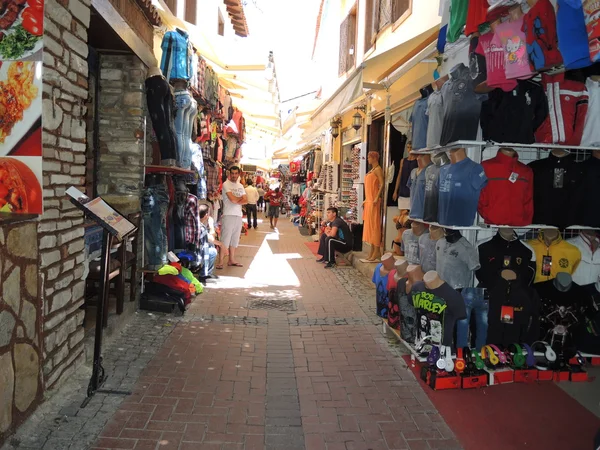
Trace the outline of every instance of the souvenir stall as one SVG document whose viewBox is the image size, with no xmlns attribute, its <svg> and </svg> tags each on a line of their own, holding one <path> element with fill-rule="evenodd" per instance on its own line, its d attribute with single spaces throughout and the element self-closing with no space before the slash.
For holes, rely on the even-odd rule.
<svg viewBox="0 0 600 450">
<path fill-rule="evenodd" d="M 401 235 L 404 257 L 395 264 L 387 259 L 375 268 L 375 282 L 392 277 L 394 281 L 377 290 L 377 311 L 412 353 L 413 362 L 421 367 L 421 377 L 434 389 L 468 388 L 536 380 L 587 380 L 586 365 L 600 363 L 600 198 L 597 194 L 600 181 L 600 125 L 597 112 L 600 99 L 595 28 L 590 27 L 591 17 L 586 9 L 574 10 L 568 18 L 556 12 L 549 0 L 537 0 L 485 8 L 476 16 L 470 12 L 465 29 L 469 36 L 462 56 L 452 58 L 453 67 L 439 67 L 441 75 L 422 98 L 427 114 L 416 114 L 416 103 L 412 112 L 412 153 L 417 162 L 406 182 L 412 227 Z M 451 28 L 444 27 L 438 43 L 443 52 L 445 39 Z M 424 146 L 416 142 L 416 132 L 426 137 Z M 535 32 L 543 24 L 544 34 Z"/>
<path fill-rule="evenodd" d="M 190 294 L 202 289 L 192 286 L 186 291 L 185 286 L 175 282 L 178 275 L 169 266 L 174 264 L 201 276 L 208 257 L 202 243 L 202 227 L 199 221 L 198 208 L 201 203 L 207 204 L 216 223 L 219 218 L 223 170 L 240 162 L 245 129 L 243 114 L 233 106 L 229 93 L 221 87 L 214 71 L 193 47 L 186 32 L 180 28 L 164 33 L 161 46 L 162 54 L 159 67 L 150 69 L 145 85 L 148 108 L 154 139 L 152 164 L 147 164 L 142 203 L 146 255 L 142 291 L 142 308 L 168 310 L 170 305 L 190 302 Z"/>
</svg>

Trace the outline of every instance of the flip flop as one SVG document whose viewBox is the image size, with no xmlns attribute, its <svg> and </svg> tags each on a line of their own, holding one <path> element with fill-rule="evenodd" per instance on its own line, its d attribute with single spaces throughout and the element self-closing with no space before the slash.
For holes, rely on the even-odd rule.
<svg viewBox="0 0 600 450">
<path fill-rule="evenodd" d="M 243 265 L 239 263 L 233 263 L 235 264 L 228 263 L 228 266 L 233 267 L 243 267 Z"/>
<path fill-rule="evenodd" d="M 218 264 L 214 266 L 216 267 L 214 268 L 222 270 L 224 268 L 222 264 Z"/>
</svg>

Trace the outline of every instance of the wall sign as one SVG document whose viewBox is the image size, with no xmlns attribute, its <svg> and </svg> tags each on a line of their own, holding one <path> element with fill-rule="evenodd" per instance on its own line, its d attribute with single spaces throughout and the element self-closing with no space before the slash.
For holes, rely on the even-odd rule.
<svg viewBox="0 0 600 450">
<path fill-rule="evenodd" d="M 0 23 L 0 31 L 4 36 L 0 43 L 0 110 L 3 120 L 0 124 L 0 208 L 1 218 L 13 214 L 39 214 L 43 213 L 42 170 L 42 62 L 44 0 L 28 0 L 24 2 L 8 2 Z"/>
</svg>

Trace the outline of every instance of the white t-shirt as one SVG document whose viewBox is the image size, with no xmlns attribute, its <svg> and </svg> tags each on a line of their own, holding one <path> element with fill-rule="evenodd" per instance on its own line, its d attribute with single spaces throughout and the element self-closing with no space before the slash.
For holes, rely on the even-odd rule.
<svg viewBox="0 0 600 450">
<path fill-rule="evenodd" d="M 248 204 L 254 205 L 258 202 L 259 196 L 259 194 L 257 190 L 254 186 L 246 186 L 245 190 L 247 197 Z"/>
<path fill-rule="evenodd" d="M 222 194 L 223 204 L 223 216 L 237 216 L 242 217 L 242 205 L 233 203 L 228 199 L 227 193 L 230 192 L 237 197 L 241 197 L 246 194 L 243 185 L 239 182 L 233 183 L 228 178 L 223 184 Z"/>
</svg>

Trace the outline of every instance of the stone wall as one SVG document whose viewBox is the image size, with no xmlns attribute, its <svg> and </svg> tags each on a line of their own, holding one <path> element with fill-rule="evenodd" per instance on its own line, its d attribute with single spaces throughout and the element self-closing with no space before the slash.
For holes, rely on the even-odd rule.
<svg viewBox="0 0 600 450">
<path fill-rule="evenodd" d="M 42 394 L 42 380 L 40 367 L 41 355 L 40 340 L 41 332 L 41 310 L 38 298 L 38 255 L 36 222 L 24 223 L 0 227 L 0 444 L 31 412 L 40 401 Z"/>
<path fill-rule="evenodd" d="M 133 54 L 100 54 L 100 85 L 99 126 L 100 152 L 98 166 L 98 195 L 102 196 L 124 214 L 138 211 L 143 180 L 144 149 L 145 81 L 147 69 L 140 59 Z"/>
<path fill-rule="evenodd" d="M 86 163 L 86 100 L 88 96 L 87 31 L 90 21 L 90 0 L 46 0 L 45 16 L 43 90 L 43 153 L 44 213 L 38 227 L 40 263 L 43 347 L 42 356 L 44 385 L 46 389 L 54 387 L 69 376 L 85 359 L 83 342 L 84 330 L 82 326 L 84 313 L 82 309 L 85 287 L 84 274 L 84 242 L 83 216 L 65 196 L 65 191 L 70 185 L 84 190 Z"/>
</svg>

